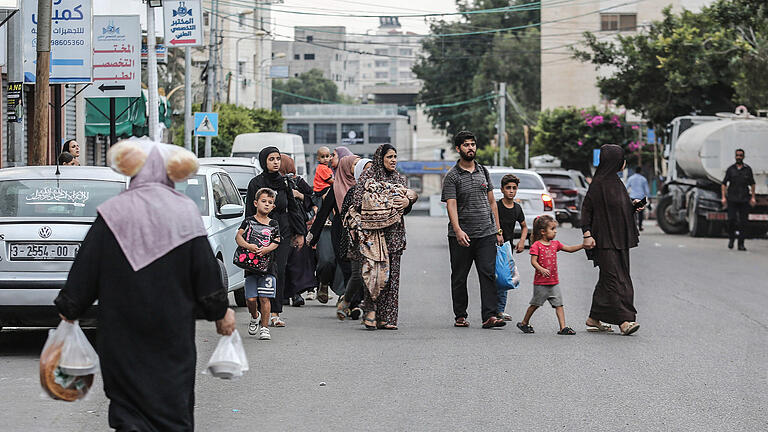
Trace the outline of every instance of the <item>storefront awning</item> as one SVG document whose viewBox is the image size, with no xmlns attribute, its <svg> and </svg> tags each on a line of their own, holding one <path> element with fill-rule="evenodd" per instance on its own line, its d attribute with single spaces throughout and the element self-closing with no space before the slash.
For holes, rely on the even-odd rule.
<svg viewBox="0 0 768 432">
<path fill-rule="evenodd" d="M 143 89 L 140 98 L 115 98 L 116 134 L 119 137 L 143 136 L 148 134 L 147 118 L 146 114 L 147 108 L 147 91 Z M 110 131 L 109 116 L 109 98 L 87 98 L 86 103 L 86 119 L 85 132 L 86 136 L 109 135 Z M 163 123 L 169 128 L 171 124 L 171 105 L 165 96 L 159 96 L 159 121 Z"/>
</svg>

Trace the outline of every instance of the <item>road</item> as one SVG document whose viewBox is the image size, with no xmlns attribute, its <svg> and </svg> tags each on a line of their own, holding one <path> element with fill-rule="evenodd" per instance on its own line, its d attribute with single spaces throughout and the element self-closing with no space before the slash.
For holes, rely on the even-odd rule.
<svg viewBox="0 0 768 432">
<path fill-rule="evenodd" d="M 408 217 L 409 246 L 403 260 L 399 332 L 364 331 L 358 321 L 337 321 L 333 306 L 310 302 L 303 308 L 286 308 L 287 328 L 272 330 L 272 341 L 244 340 L 252 369 L 239 381 L 223 381 L 199 374 L 197 381 L 196 425 L 200 431 L 336 431 L 350 429 L 388 431 L 502 430 L 627 431 L 748 431 L 768 429 L 768 299 L 765 282 L 768 240 L 747 241 L 748 252 L 727 251 L 724 239 L 701 239 L 666 235 L 649 225 L 631 256 L 640 330 L 633 336 L 585 333 L 584 326 L 597 273 L 580 253 L 559 255 L 567 323 L 579 332 L 574 336 L 558 336 L 555 313 L 545 306 L 532 319 L 536 334 L 523 334 L 512 325 L 494 330 L 480 329 L 479 294 L 474 270 L 470 280 L 470 329 L 453 329 L 445 219 Z M 107 430 L 107 402 L 99 383 L 88 400 L 70 404 L 43 398 L 37 378 L 38 356 L 45 337 L 45 331 L 13 330 L 0 332 L 0 398 L 4 430 L 23 431 Z M 527 254 L 522 257 L 522 286 L 509 296 L 507 311 L 519 320 L 530 300 L 532 273 Z M 201 321 L 197 324 L 198 370 L 202 370 L 217 341 L 213 324 Z M 568 245 L 580 242 L 580 232 L 563 225 L 557 238 Z M 242 308 L 237 310 L 240 333 L 247 335 L 247 312 Z"/>
</svg>

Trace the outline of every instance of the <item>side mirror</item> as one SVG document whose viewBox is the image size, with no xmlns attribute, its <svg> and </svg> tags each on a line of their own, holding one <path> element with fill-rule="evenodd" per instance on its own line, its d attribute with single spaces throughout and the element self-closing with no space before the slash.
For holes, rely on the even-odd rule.
<svg viewBox="0 0 768 432">
<path fill-rule="evenodd" d="M 221 206 L 216 215 L 217 218 L 222 219 L 228 219 L 241 217 L 244 213 L 244 206 L 236 204 L 226 204 Z"/>
</svg>

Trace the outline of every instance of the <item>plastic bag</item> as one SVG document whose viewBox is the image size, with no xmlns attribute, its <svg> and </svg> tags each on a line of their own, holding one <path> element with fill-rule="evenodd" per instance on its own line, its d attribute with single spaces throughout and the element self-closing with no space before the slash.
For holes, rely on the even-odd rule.
<svg viewBox="0 0 768 432">
<path fill-rule="evenodd" d="M 230 379 L 242 376 L 249 368 L 242 341 L 238 331 L 236 330 L 230 335 L 221 337 L 211 357 L 203 374 L 209 374 L 215 377 L 225 379 Z"/>
<path fill-rule="evenodd" d="M 99 363 L 98 355 L 87 339 L 77 321 L 72 322 L 62 321 L 56 329 L 50 331 L 40 356 L 40 378 L 41 384 L 46 393 L 53 398 L 68 401 L 73 401 L 84 398 L 93 384 L 94 374 L 98 371 Z"/>
<path fill-rule="evenodd" d="M 497 246 L 496 264 L 495 269 L 497 288 L 506 290 L 515 289 L 519 286 L 519 274 L 516 268 L 513 256 L 512 248 L 510 242 L 506 242 L 500 246 Z"/>
</svg>

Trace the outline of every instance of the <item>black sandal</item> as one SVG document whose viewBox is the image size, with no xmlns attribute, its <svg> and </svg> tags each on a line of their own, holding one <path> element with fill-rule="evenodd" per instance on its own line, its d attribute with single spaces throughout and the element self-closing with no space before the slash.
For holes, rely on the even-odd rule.
<svg viewBox="0 0 768 432">
<path fill-rule="evenodd" d="M 559 335 L 575 335 L 576 333 L 572 328 L 568 327 L 565 327 L 558 332 L 556 333 Z"/>
<path fill-rule="evenodd" d="M 377 329 L 376 320 L 375 318 L 369 318 L 365 317 L 364 319 L 363 317 L 363 323 L 364 325 L 367 330 L 375 330 Z M 371 323 L 374 325 L 369 325 L 369 323 Z"/>
<path fill-rule="evenodd" d="M 524 333 L 535 333 L 533 327 L 528 324 L 524 325 L 523 326 L 522 322 L 519 322 L 515 325 Z"/>
</svg>

